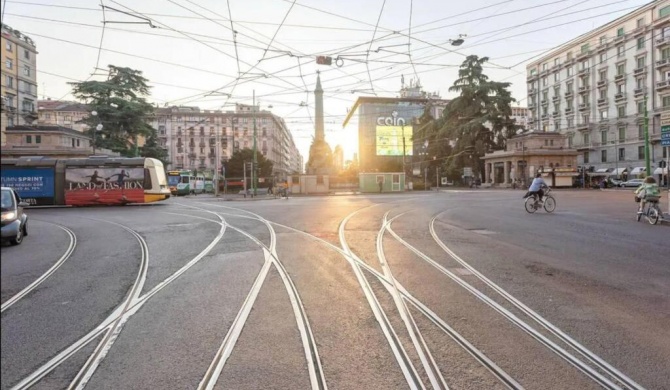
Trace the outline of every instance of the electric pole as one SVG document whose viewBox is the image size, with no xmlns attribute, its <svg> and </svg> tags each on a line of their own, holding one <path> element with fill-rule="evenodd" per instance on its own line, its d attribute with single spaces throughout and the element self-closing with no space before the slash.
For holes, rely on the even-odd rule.
<svg viewBox="0 0 670 390">
<path fill-rule="evenodd" d="M 253 90 L 253 161 L 252 180 L 253 192 L 254 198 L 257 194 L 257 181 L 258 180 L 257 173 L 257 134 L 256 117 L 255 90 Z"/>
<path fill-rule="evenodd" d="M 651 170 L 649 141 L 648 120 L 647 96 L 645 93 L 644 100 L 644 139 L 645 145 L 644 149 L 645 153 L 645 159 L 646 177 L 652 174 Z"/>
</svg>

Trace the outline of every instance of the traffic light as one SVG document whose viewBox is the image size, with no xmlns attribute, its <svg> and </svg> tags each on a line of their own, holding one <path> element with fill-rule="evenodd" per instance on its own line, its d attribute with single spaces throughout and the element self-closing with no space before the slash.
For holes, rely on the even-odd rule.
<svg viewBox="0 0 670 390">
<path fill-rule="evenodd" d="M 322 65 L 332 65 L 332 57 L 326 56 L 317 56 L 316 59 L 316 63 Z"/>
<path fill-rule="evenodd" d="M 667 166 L 667 162 L 665 160 L 661 160 L 660 162 L 659 160 L 658 166 L 661 168 L 665 168 Z"/>
</svg>

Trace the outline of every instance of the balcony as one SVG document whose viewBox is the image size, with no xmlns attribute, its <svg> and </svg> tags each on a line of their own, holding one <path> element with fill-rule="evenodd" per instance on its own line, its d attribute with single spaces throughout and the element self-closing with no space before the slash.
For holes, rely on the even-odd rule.
<svg viewBox="0 0 670 390">
<path fill-rule="evenodd" d="M 569 107 L 565 109 L 565 113 L 566 115 L 573 114 L 574 111 L 572 107 Z"/>
<path fill-rule="evenodd" d="M 616 94 L 615 95 L 615 102 L 622 102 L 626 100 L 626 95 L 623 93 L 618 93 Z"/>
<path fill-rule="evenodd" d="M 637 37 L 644 34 L 646 29 L 646 26 L 640 26 L 642 27 L 638 27 L 632 31 L 632 35 L 635 37 Z"/>
<path fill-rule="evenodd" d="M 579 93 L 583 93 L 588 92 L 590 91 L 590 87 L 589 85 L 586 85 L 579 87 Z"/>
<path fill-rule="evenodd" d="M 604 98 L 601 98 L 597 100 L 597 104 L 599 107 L 606 106 L 607 106 L 608 102 L 608 99 Z"/>
<path fill-rule="evenodd" d="M 625 74 L 618 74 L 616 75 L 615 75 L 614 79 L 616 82 L 623 81 L 625 78 Z"/>
<path fill-rule="evenodd" d="M 667 66 L 670 65 L 670 58 L 666 58 L 656 61 L 656 68 L 662 68 Z"/>
<path fill-rule="evenodd" d="M 634 91 L 635 98 L 636 97 L 646 94 L 646 88 L 644 87 L 640 88 L 636 88 Z"/>
<path fill-rule="evenodd" d="M 542 100 L 541 102 L 541 106 L 542 105 L 544 106 L 548 104 L 548 100 L 544 99 L 546 100 Z"/>
<path fill-rule="evenodd" d="M 552 102 L 556 102 L 560 101 L 560 95 L 558 94 L 552 97 Z"/>
<path fill-rule="evenodd" d="M 548 120 L 549 118 L 549 114 L 542 114 L 542 115 L 541 119 L 544 120 Z"/>
<path fill-rule="evenodd" d="M 589 50 L 583 52 L 581 52 L 576 55 L 576 59 L 579 60 L 589 57 L 592 53 L 593 55 L 593 51 Z"/>
<path fill-rule="evenodd" d="M 528 109 L 534 109 L 536 106 L 534 102 L 530 102 L 528 105 Z"/>
<path fill-rule="evenodd" d="M 538 90 L 532 87 L 531 86 L 528 90 L 528 94 L 531 95 L 535 94 L 537 91 Z"/>
<path fill-rule="evenodd" d="M 661 90 L 665 90 L 669 88 L 670 88 L 670 80 L 665 80 L 656 83 L 656 89 L 660 91 Z"/>
<path fill-rule="evenodd" d="M 646 66 L 642 66 L 644 67 L 641 67 L 634 69 L 633 73 L 635 74 L 633 75 L 640 75 L 646 72 Z"/>
<path fill-rule="evenodd" d="M 606 81 L 608 80 L 601 80 L 597 82 L 597 87 L 601 87 L 606 86 L 608 82 Z"/>
<path fill-rule="evenodd" d="M 607 50 L 609 46 L 609 44 L 607 43 L 603 44 L 602 44 L 596 47 L 596 51 L 598 52 L 602 52 Z"/>
<path fill-rule="evenodd" d="M 582 69 L 578 71 L 578 75 L 581 75 L 588 74 L 590 70 L 589 68 L 586 68 Z"/>
<path fill-rule="evenodd" d="M 577 151 L 583 151 L 594 150 L 593 146 L 589 143 L 583 143 L 579 144 L 575 144 L 574 147 Z M 586 164 L 588 164 L 587 162 Z"/>
<path fill-rule="evenodd" d="M 560 111 L 553 111 L 552 114 L 552 116 L 554 119 L 559 117 L 560 115 Z"/>
<path fill-rule="evenodd" d="M 576 129 L 579 131 L 586 131 L 590 130 L 590 123 L 579 123 L 581 124 L 577 124 Z"/>
<path fill-rule="evenodd" d="M 661 48 L 663 46 L 670 44 L 670 36 L 666 36 L 668 37 L 663 37 L 656 39 L 656 44 L 658 48 Z"/>
<path fill-rule="evenodd" d="M 613 42 L 616 43 L 623 42 L 625 40 L 626 36 L 625 33 L 624 35 L 618 36 L 613 39 Z"/>
<path fill-rule="evenodd" d="M 195 159 L 196 157 L 196 153 L 191 152 L 191 153 L 188 154 L 188 157 L 191 159 Z"/>
<path fill-rule="evenodd" d="M 569 98 L 573 97 L 573 91 L 571 90 L 567 90 L 569 91 L 565 92 L 565 98 Z"/>
<path fill-rule="evenodd" d="M 530 74 L 527 76 L 527 80 L 529 81 L 534 80 L 538 78 L 538 74 L 536 73 L 534 74 Z M 237 123 L 235 120 L 234 123 Z"/>
<path fill-rule="evenodd" d="M 579 104 L 579 111 L 587 111 L 590 107 L 589 103 L 583 103 Z"/>
</svg>

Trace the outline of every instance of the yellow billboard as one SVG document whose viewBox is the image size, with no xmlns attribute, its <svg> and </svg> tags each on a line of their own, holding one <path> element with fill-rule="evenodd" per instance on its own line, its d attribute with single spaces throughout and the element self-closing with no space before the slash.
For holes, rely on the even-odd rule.
<svg viewBox="0 0 670 390">
<path fill-rule="evenodd" d="M 405 152 L 404 155 L 413 155 L 412 126 L 407 127 L 397 126 L 376 126 L 376 155 L 381 156 L 403 156 L 403 147 Z M 403 145 L 403 132 L 405 141 Z"/>
</svg>

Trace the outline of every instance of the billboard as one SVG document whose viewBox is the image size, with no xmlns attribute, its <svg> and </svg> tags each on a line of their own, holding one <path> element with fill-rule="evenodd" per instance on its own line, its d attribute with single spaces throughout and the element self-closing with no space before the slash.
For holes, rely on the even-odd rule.
<svg viewBox="0 0 670 390">
<path fill-rule="evenodd" d="M 144 203 L 144 191 L 145 171 L 143 167 L 131 168 L 73 168 L 67 167 L 65 174 L 65 204 L 74 206 L 93 205 L 97 204 L 104 205 L 117 205 L 129 203 Z"/>
<path fill-rule="evenodd" d="M 4 187 L 10 187 L 17 191 L 22 200 L 32 205 L 54 205 L 54 169 L 45 167 L 27 167 L 23 168 L 7 167 L 3 167 L 1 174 L 1 185 Z"/>
<path fill-rule="evenodd" d="M 404 155 L 411 156 L 413 153 L 412 126 L 404 127 L 402 126 L 376 125 L 376 156 L 403 156 L 403 147 L 405 152 Z M 404 146 L 403 143 L 403 132 L 404 134 Z"/>
</svg>

